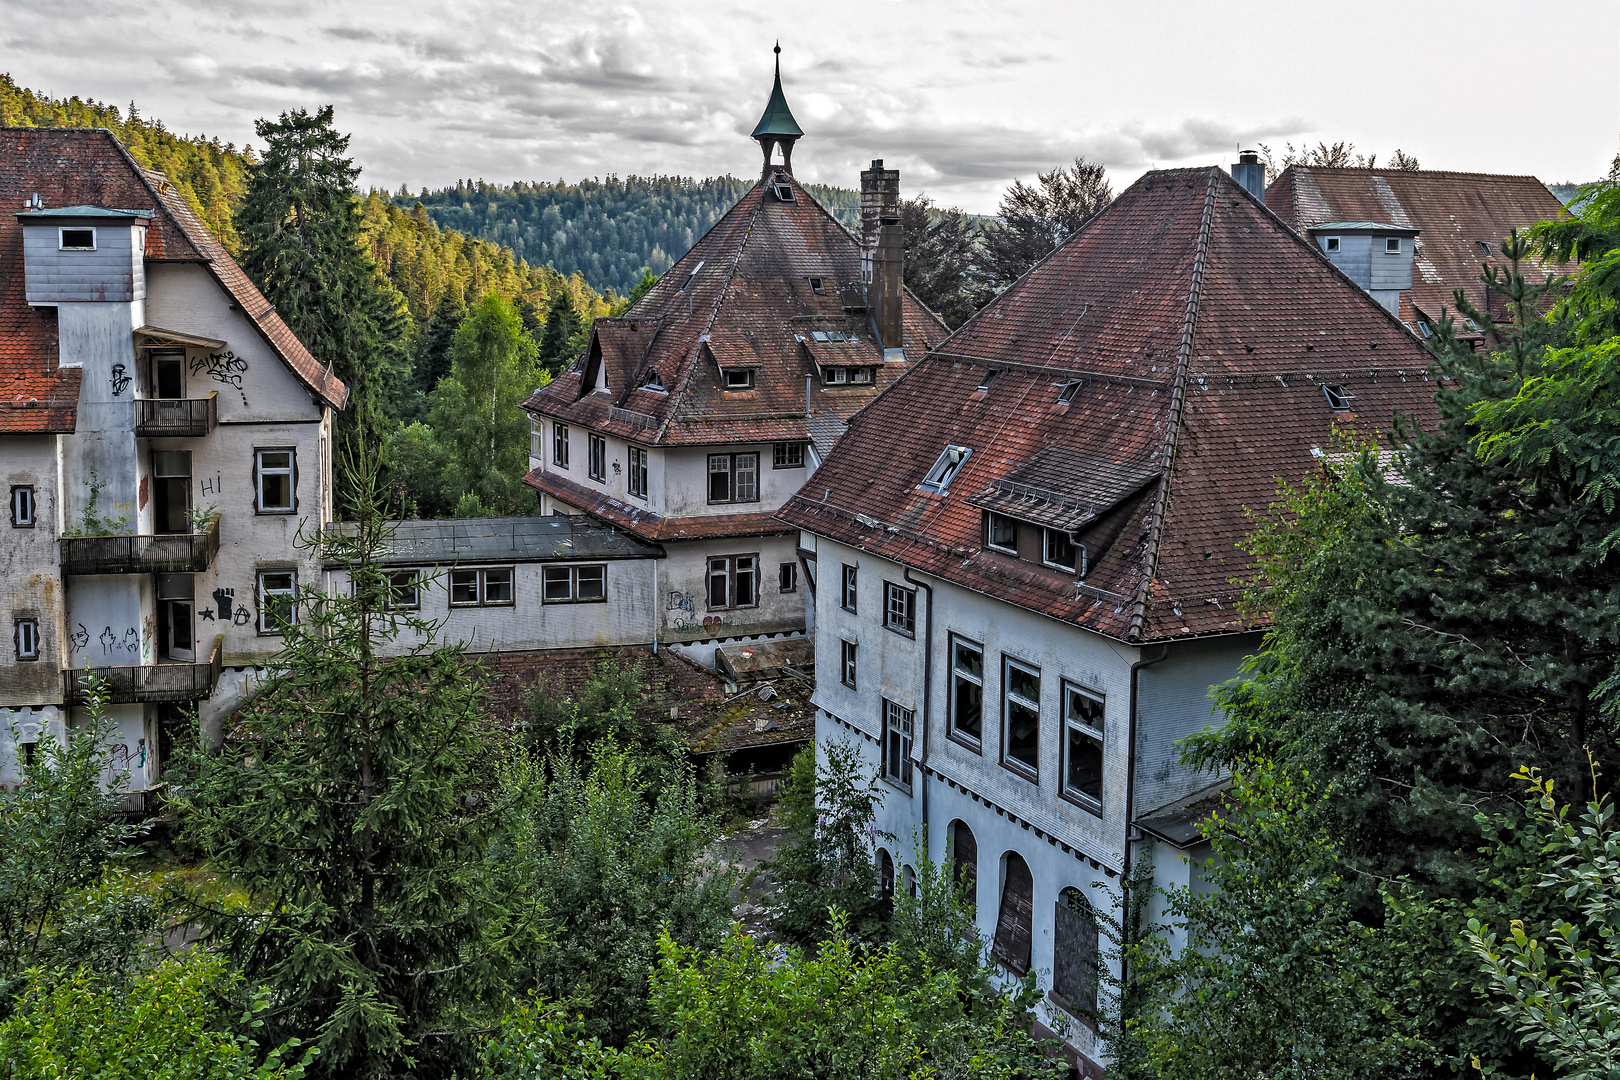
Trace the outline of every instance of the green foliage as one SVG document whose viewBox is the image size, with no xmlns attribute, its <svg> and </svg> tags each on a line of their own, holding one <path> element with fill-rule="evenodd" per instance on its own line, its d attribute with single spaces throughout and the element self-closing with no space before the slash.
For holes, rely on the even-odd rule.
<svg viewBox="0 0 1620 1080">
<path fill-rule="evenodd" d="M 625 748 L 633 757 L 637 770 L 658 790 L 667 779 L 676 780 L 687 770 L 687 743 L 674 726 L 655 717 L 668 712 L 662 701 L 652 700 L 644 659 L 626 660 L 623 654 L 603 652 L 586 683 L 571 695 L 554 690 L 543 679 L 526 693 L 523 704 L 523 728 L 528 747 L 541 754 L 569 753 L 582 763 L 590 760 L 596 746 L 603 742 Z"/>
<path fill-rule="evenodd" d="M 1014 282 L 1114 199 L 1102 165 L 1077 157 L 1072 167 L 1056 167 L 1038 175 L 1034 186 L 1015 180 L 998 207 L 999 221 L 986 224 L 983 235 L 983 268 L 991 289 L 997 292 Z"/>
<path fill-rule="evenodd" d="M 651 1080 L 697 1077 L 746 1080 L 812 1076 L 828 1080 L 905 1077 L 1059 1078 L 1068 1072 L 1062 1058 L 1049 1058 L 1030 1035 L 1028 1013 L 1038 993 L 1028 979 L 1013 992 L 988 998 L 966 991 L 954 972 L 935 970 L 891 944 L 867 952 L 857 947 L 839 916 L 813 952 L 771 945 L 735 931 L 714 954 L 686 947 L 664 936 L 653 981 L 652 1003 L 661 1038 L 625 1057 L 623 1075 Z"/>
<path fill-rule="evenodd" d="M 100 480 L 98 471 L 93 465 L 88 467 L 89 477 L 82 482 L 87 490 L 85 505 L 81 508 L 79 525 L 65 529 L 63 535 L 71 537 L 106 536 L 127 534 L 132 530 L 128 514 L 116 517 L 104 516 L 97 513 L 100 494 L 110 483 Z"/>
<path fill-rule="evenodd" d="M 578 1017 L 570 1017 L 566 1009 L 558 1005 L 532 1001 L 517 1006 L 504 1016 L 496 1029 L 481 1038 L 478 1068 L 473 1075 L 479 1080 L 605 1080 L 618 1075 L 615 1064 L 620 1058 L 613 1050 L 604 1048 L 599 1040 L 581 1035 Z"/>
<path fill-rule="evenodd" d="M 865 772 L 858 748 L 846 741 L 819 744 L 822 759 L 815 771 L 815 816 L 807 821 L 802 806 L 794 823 L 798 835 L 785 840 L 775 859 L 763 865 L 777 882 L 771 919 L 777 932 L 792 942 L 811 943 L 822 939 L 830 929 L 833 909 L 845 913 L 847 924 L 858 939 L 871 940 L 881 935 L 888 915 L 888 902 L 881 897 L 871 846 L 875 838 L 888 835 L 875 831 L 876 812 L 887 790 L 876 777 Z"/>
<path fill-rule="evenodd" d="M 51 732 L 41 732 L 32 756 L 17 763 L 22 782 L 15 790 L 0 792 L 0 846 L 7 854 L 0 862 L 0 1004 L 17 992 L 27 977 L 28 968 L 71 965 L 92 961 L 111 971 L 128 964 L 157 919 L 152 908 L 118 888 L 116 879 L 101 886 L 109 867 L 130 854 L 129 842 L 142 834 L 146 825 L 126 823 L 116 812 L 117 795 L 102 786 L 113 773 L 113 729 L 105 714 L 102 696 L 94 690 L 77 726 L 60 742 Z M 18 730 L 11 729 L 12 746 L 21 746 Z"/>
<path fill-rule="evenodd" d="M 584 325 L 568 291 L 560 291 L 552 297 L 547 313 L 543 335 L 540 342 L 539 359 L 547 372 L 553 374 L 561 371 L 582 351 L 588 341 L 588 335 L 581 336 Z"/>
<path fill-rule="evenodd" d="M 938 315 L 952 329 L 959 326 L 992 296 L 981 278 L 980 229 L 975 219 L 956 208 L 938 209 L 925 195 L 901 203 L 901 220 L 904 248 L 904 283 L 918 300 Z"/>
<path fill-rule="evenodd" d="M 389 537 L 375 494 L 375 468 L 364 460 L 351 464 L 358 496 L 354 523 L 322 533 L 316 547 L 324 563 L 347 570 L 354 592 L 303 591 L 270 680 L 239 716 L 241 735 L 217 751 L 194 750 L 182 761 L 186 789 L 176 806 L 190 842 L 256 901 L 247 911 L 198 902 L 200 921 L 249 981 L 270 988 L 273 1003 L 261 1016 L 271 1043 L 302 1037 L 322 1049 L 314 1072 L 335 1076 L 438 1075 L 470 1059 L 470 1032 L 489 1012 L 510 958 L 536 941 L 536 912 L 523 898 L 501 895 L 484 859 L 506 809 L 493 800 L 481 763 L 491 732 L 483 710 L 485 675 L 458 649 L 433 646 L 433 624 L 391 606 L 386 569 L 378 562 Z M 378 649 L 403 633 L 421 634 L 424 644 L 385 660 Z"/>
<path fill-rule="evenodd" d="M 201 219 L 233 255 L 239 252 L 233 216 L 242 199 L 255 161 L 251 148 L 204 137 L 171 134 L 160 121 L 149 121 L 140 116 L 132 102 L 124 115 L 117 107 L 79 98 L 55 99 L 18 86 L 9 74 L 0 73 L 0 126 L 106 128 L 112 132 L 142 167 L 162 172 Z"/>
<path fill-rule="evenodd" d="M 730 922 L 733 875 L 704 854 L 718 832 L 718 823 L 700 808 L 692 773 L 667 774 L 654 786 L 628 750 L 605 740 L 594 745 L 584 763 L 563 751 L 540 759 L 517 753 L 500 764 L 501 802 L 508 805 L 509 826 L 492 857 L 502 874 L 549 913 L 553 932 L 550 942 L 523 957 L 521 980 L 547 998 L 562 1001 L 584 1019 L 581 1032 L 619 1044 L 647 1022 L 647 979 L 661 931 L 682 945 L 709 948 L 719 942 Z"/>
<path fill-rule="evenodd" d="M 1605 797 L 1588 801 L 1578 823 L 1568 821 L 1568 808 L 1554 802 L 1554 785 L 1530 768 L 1514 775 L 1528 786 L 1530 798 L 1525 814 L 1539 843 L 1532 891 L 1554 899 L 1558 912 L 1550 919 L 1546 912 L 1512 911 L 1505 937 L 1500 938 L 1489 920 L 1470 917 L 1462 937 L 1479 962 L 1499 1005 L 1496 1012 L 1550 1060 L 1559 1075 L 1577 1080 L 1614 1080 L 1620 1076 L 1620 831 L 1615 830 L 1613 801 Z"/>
<path fill-rule="evenodd" d="M 1404 1075 L 1413 1070 L 1422 1049 L 1414 1019 L 1397 1006 L 1410 957 L 1397 935 L 1358 922 L 1341 878 L 1341 856 L 1325 827 L 1324 798 L 1307 782 L 1261 759 L 1235 779 L 1227 810 L 1201 826 L 1214 854 L 1200 870 L 1207 887 L 1166 890 L 1168 918 L 1184 929 L 1186 946 L 1173 953 L 1162 935 L 1149 936 L 1124 954 L 1145 994 L 1124 1032 L 1136 1067 L 1129 1075 L 1176 1080 L 1215 1080 L 1235 1076 L 1321 1078 Z"/>
<path fill-rule="evenodd" d="M 11 1017 L 0 1024 L 0 1072 L 16 1080 L 56 1080 L 61 1077 L 104 1078 L 141 1076 L 147 1080 L 299 1080 L 314 1051 L 299 1056 L 296 1043 L 284 1044 L 262 1055 L 254 1039 L 232 1027 L 253 1031 L 261 1026 L 255 1017 L 270 1006 L 266 992 L 253 993 L 241 1022 L 232 1025 L 227 1002 L 241 994 L 241 981 L 218 956 L 204 949 L 194 949 L 120 978 L 86 966 L 63 976 L 36 968 Z"/>
</svg>

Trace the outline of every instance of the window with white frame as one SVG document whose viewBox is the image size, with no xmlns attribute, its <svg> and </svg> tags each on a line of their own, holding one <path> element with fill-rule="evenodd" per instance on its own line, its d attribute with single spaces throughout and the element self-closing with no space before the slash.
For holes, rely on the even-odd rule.
<svg viewBox="0 0 1620 1080">
<path fill-rule="evenodd" d="M 708 500 L 710 504 L 759 501 L 759 453 L 737 453 L 708 455 Z"/>
<path fill-rule="evenodd" d="M 13 485 L 10 490 L 10 510 L 12 526 L 16 528 L 34 528 L 37 522 L 36 492 L 32 485 Z"/>
<path fill-rule="evenodd" d="M 530 419 L 530 443 L 529 450 L 530 456 L 537 458 L 543 458 L 543 427 L 542 422 L 531 414 Z"/>
<path fill-rule="evenodd" d="M 567 425 L 560 423 L 554 423 L 552 437 L 552 462 L 554 466 L 563 469 L 569 468 L 569 429 Z"/>
<path fill-rule="evenodd" d="M 417 610 L 420 606 L 420 589 L 419 572 L 415 570 L 391 571 L 388 576 L 388 600 L 391 607 L 398 610 Z"/>
<path fill-rule="evenodd" d="M 1402 250 L 1401 243 L 1401 239 L 1397 237 L 1389 237 L 1385 239 L 1385 252 L 1392 254 L 1400 254 Z"/>
<path fill-rule="evenodd" d="M 709 610 L 721 610 L 755 606 L 759 603 L 758 558 L 755 554 L 714 557 L 708 559 L 707 584 L 707 605 Z"/>
<path fill-rule="evenodd" d="M 754 388 L 755 378 L 755 373 L 753 369 L 726 369 L 724 373 L 724 389 L 729 390 L 750 390 Z"/>
<path fill-rule="evenodd" d="M 592 433 L 588 438 L 588 474 L 591 479 L 599 481 L 605 481 L 607 472 L 606 453 L 606 442 L 603 436 Z"/>
<path fill-rule="evenodd" d="M 542 601 L 547 604 L 584 603 L 603 603 L 606 599 L 606 564 L 547 567 L 542 570 Z"/>
<path fill-rule="evenodd" d="M 858 594 L 857 590 L 858 576 L 857 568 L 848 564 L 842 564 L 841 605 L 843 609 L 852 613 L 857 612 L 857 602 Z"/>
<path fill-rule="evenodd" d="M 1341 242 L 1339 237 L 1324 237 L 1323 242 L 1324 250 L 1329 253 L 1338 253 L 1340 250 Z"/>
<path fill-rule="evenodd" d="M 857 660 L 858 648 L 857 644 L 846 640 L 841 640 L 840 659 L 840 674 L 841 682 L 850 689 L 857 689 Z"/>
<path fill-rule="evenodd" d="M 969 741 L 976 750 L 982 740 L 984 680 L 984 658 L 982 646 L 970 640 L 952 635 L 951 643 L 951 694 L 949 704 L 949 731 L 952 736 Z"/>
<path fill-rule="evenodd" d="M 37 618 L 22 618 L 14 621 L 14 646 L 16 659 L 20 661 L 38 661 L 40 656 L 39 624 Z"/>
<path fill-rule="evenodd" d="M 1040 708 L 1040 669 L 1005 656 L 1002 674 L 1003 703 L 1002 712 L 1002 762 L 1014 771 L 1033 779 L 1037 776 Z"/>
<path fill-rule="evenodd" d="M 648 452 L 644 449 L 633 445 L 628 448 L 629 464 L 627 482 L 628 493 L 634 497 L 644 499 L 648 498 Z"/>
<path fill-rule="evenodd" d="M 919 486 L 926 490 L 942 494 L 948 489 L 950 484 L 971 454 L 971 449 L 961 446 L 951 445 L 946 447 L 929 471 Z"/>
<path fill-rule="evenodd" d="M 450 603 L 452 607 L 497 606 L 512 606 L 514 602 L 513 568 L 509 567 L 451 570 L 449 575 Z"/>
<path fill-rule="evenodd" d="M 773 468 L 779 469 L 802 468 L 804 464 L 803 445 L 799 443 L 774 443 L 773 448 Z"/>
<path fill-rule="evenodd" d="M 280 634 L 286 626 L 297 624 L 297 573 L 294 568 L 260 570 L 257 575 L 258 629 L 259 634 Z"/>
<path fill-rule="evenodd" d="M 994 550 L 1014 555 L 1018 554 L 1018 523 L 1015 519 L 988 511 L 986 517 L 986 534 L 987 546 Z"/>
<path fill-rule="evenodd" d="M 1077 549 L 1068 533 L 1061 529 L 1045 528 L 1043 532 L 1043 561 L 1047 566 L 1072 572 L 1077 569 Z"/>
<path fill-rule="evenodd" d="M 68 251 L 97 251 L 97 240 L 95 228 L 69 228 L 65 227 L 59 229 L 59 250 Z"/>
<path fill-rule="evenodd" d="M 885 582 L 885 595 L 884 624 L 886 628 L 910 637 L 915 637 L 916 605 L 916 591 L 890 582 Z"/>
<path fill-rule="evenodd" d="M 1105 696 L 1068 682 L 1063 682 L 1063 709 L 1064 725 L 1061 773 L 1064 794 L 1100 811 L 1103 780 Z"/>
<path fill-rule="evenodd" d="M 888 782 L 909 791 L 912 783 L 912 752 L 914 711 L 900 706 L 892 701 L 884 699 L 882 773 Z"/>
<path fill-rule="evenodd" d="M 292 513 L 295 508 L 295 450 L 288 448 L 255 449 L 256 512 L 261 514 Z"/>
</svg>

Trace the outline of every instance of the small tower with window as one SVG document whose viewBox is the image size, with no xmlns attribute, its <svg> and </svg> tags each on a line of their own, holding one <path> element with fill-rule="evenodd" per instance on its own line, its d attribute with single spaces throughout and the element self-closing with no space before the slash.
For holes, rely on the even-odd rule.
<svg viewBox="0 0 1620 1080">
<path fill-rule="evenodd" d="M 776 55 L 776 68 L 773 89 L 764 111 L 752 134 L 753 138 L 760 143 L 763 154 L 763 175 L 769 175 L 773 169 L 772 158 L 773 147 L 780 147 L 782 154 L 782 163 L 774 168 L 792 176 L 791 157 L 794 144 L 803 134 L 785 100 L 780 77 L 780 43 L 773 48 Z"/>
</svg>

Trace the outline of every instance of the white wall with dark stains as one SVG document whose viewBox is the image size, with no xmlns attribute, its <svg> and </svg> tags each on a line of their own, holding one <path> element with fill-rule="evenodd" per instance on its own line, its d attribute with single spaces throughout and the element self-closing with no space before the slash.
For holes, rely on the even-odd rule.
<svg viewBox="0 0 1620 1080">
<path fill-rule="evenodd" d="M 60 464 L 58 435 L 7 435 L 0 439 L 0 495 L 9 500 L 13 486 L 31 486 L 36 500 L 36 522 L 32 527 L 14 528 L 9 509 L 0 509 L 0 530 L 5 531 L 0 547 L 0 639 L 0 708 L 47 705 L 61 702 L 62 678 L 59 672 L 67 655 L 64 628 L 65 592 L 59 569 L 58 543 L 63 508 L 59 492 Z M 40 658 L 34 661 L 18 661 L 12 637 L 18 619 L 37 619 L 40 632 Z"/>
</svg>

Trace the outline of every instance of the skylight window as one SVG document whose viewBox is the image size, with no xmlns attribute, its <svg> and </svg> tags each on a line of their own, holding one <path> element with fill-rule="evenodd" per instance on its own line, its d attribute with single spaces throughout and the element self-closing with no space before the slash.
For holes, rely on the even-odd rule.
<svg viewBox="0 0 1620 1080">
<path fill-rule="evenodd" d="M 808 282 L 812 292 L 818 295 L 824 294 L 824 278 L 813 276 L 808 278 Z"/>
<path fill-rule="evenodd" d="M 642 383 L 642 387 L 656 392 L 665 392 L 665 388 L 657 371 L 655 370 L 650 370 L 645 377 Z"/>
<path fill-rule="evenodd" d="M 978 391 L 987 391 L 992 381 L 997 373 L 996 369 L 987 368 L 983 376 L 976 389 Z"/>
<path fill-rule="evenodd" d="M 1494 253 L 1491 245 L 1489 242 L 1481 240 L 1476 242 L 1484 255 L 1488 257 Z"/>
<path fill-rule="evenodd" d="M 944 450 L 919 486 L 925 490 L 940 493 L 944 493 L 971 454 L 971 449 L 962 446 L 949 445 Z"/>
<path fill-rule="evenodd" d="M 701 270 L 705 264 L 706 260 L 699 260 L 685 280 L 678 291 L 683 292 L 687 291 L 694 281 L 697 275 Z"/>
<path fill-rule="evenodd" d="M 787 184 L 777 184 L 773 186 L 773 192 L 779 201 L 791 203 L 796 201 L 795 195 L 791 186 Z"/>
<path fill-rule="evenodd" d="M 1079 381 L 1068 383 L 1063 387 L 1058 400 L 1060 404 L 1066 405 L 1071 403 L 1077 395 L 1082 385 Z"/>
<path fill-rule="evenodd" d="M 1350 407 L 1349 397 L 1342 386 L 1324 384 L 1322 388 L 1331 409 L 1336 412 L 1347 412 Z"/>
</svg>

